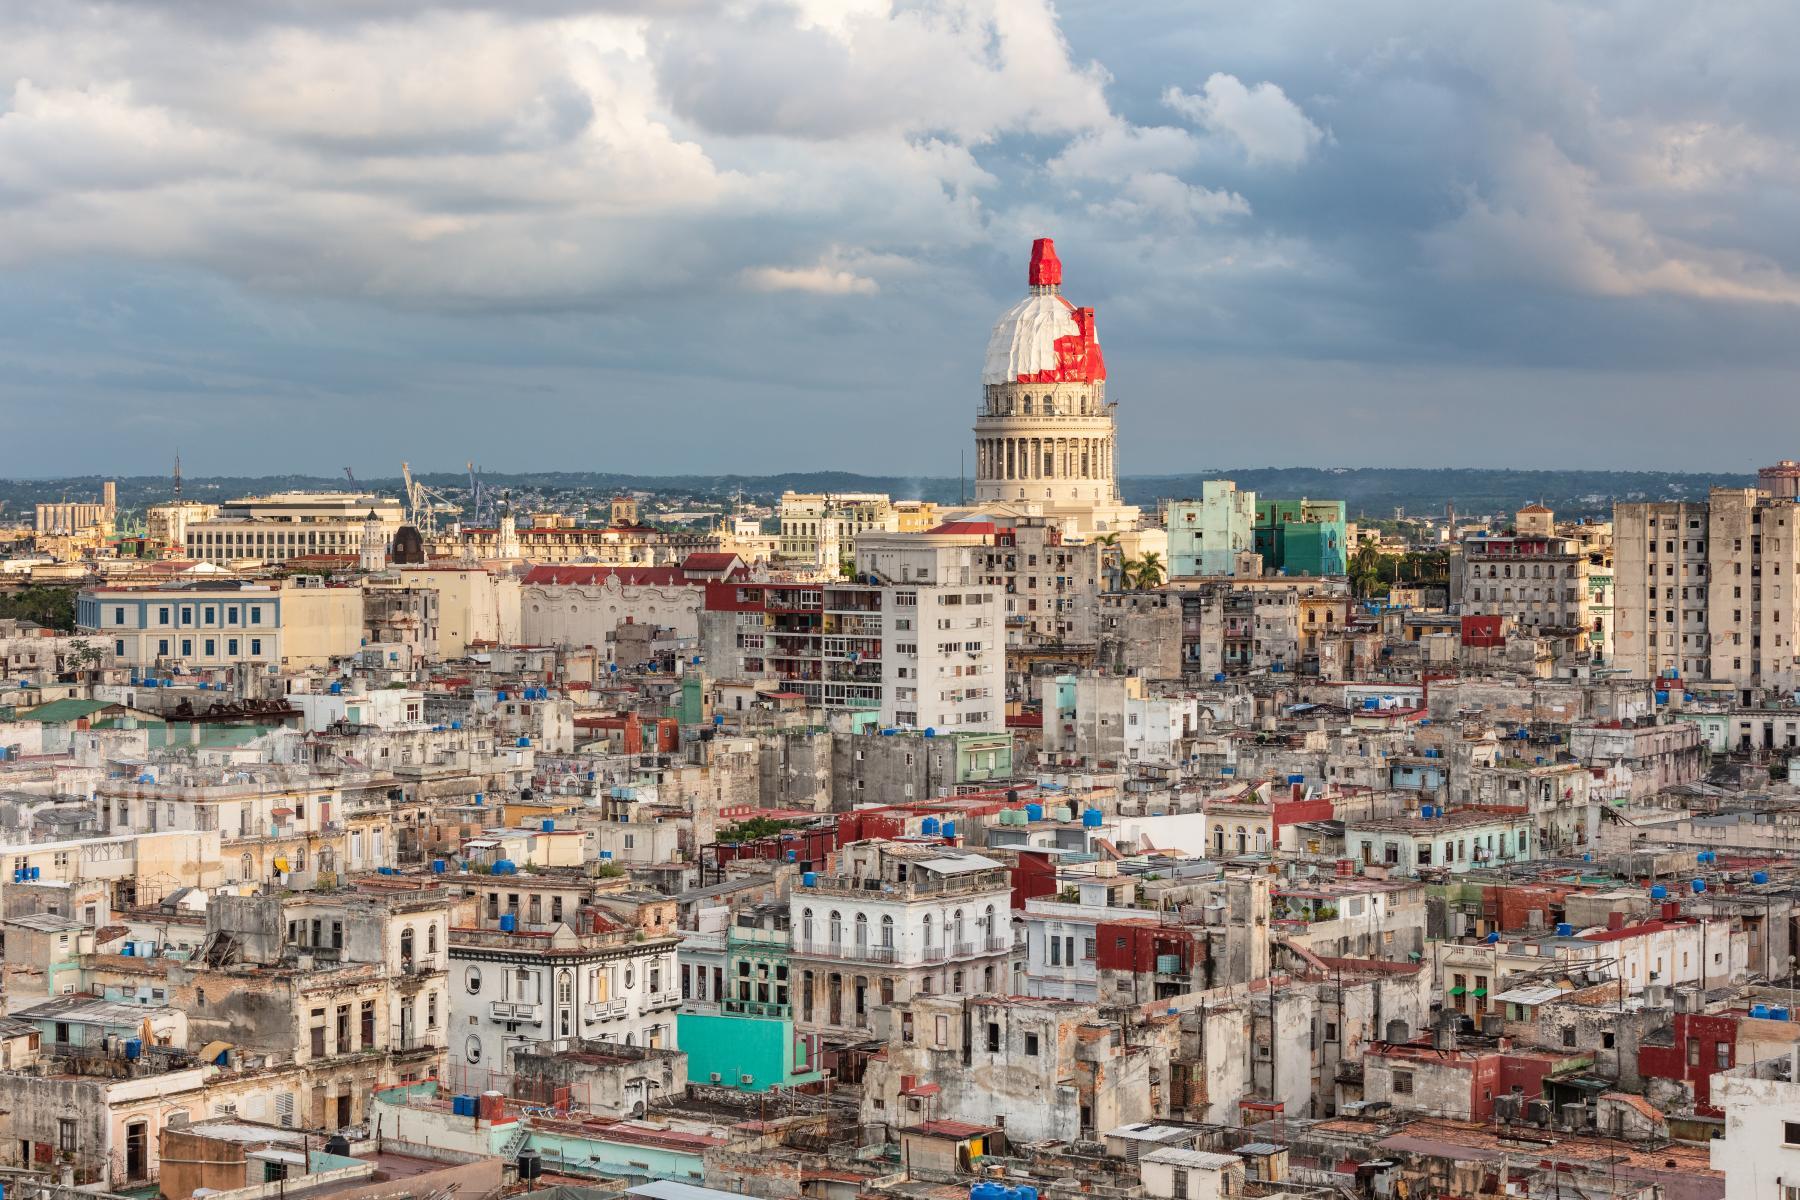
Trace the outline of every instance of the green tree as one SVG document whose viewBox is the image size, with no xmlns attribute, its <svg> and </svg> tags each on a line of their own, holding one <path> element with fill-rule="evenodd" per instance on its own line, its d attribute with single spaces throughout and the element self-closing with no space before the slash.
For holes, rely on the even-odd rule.
<svg viewBox="0 0 1800 1200">
<path fill-rule="evenodd" d="M 1132 587 L 1138 589 L 1154 588 L 1162 583 L 1167 575 L 1159 553 L 1147 550 L 1140 558 L 1124 564 L 1123 571 L 1126 582 Z"/>
<path fill-rule="evenodd" d="M 20 589 L 0 595 L 0 619 L 26 620 L 42 626 L 64 632 L 73 632 L 75 625 L 75 592 L 74 588 L 28 585 Z"/>
</svg>

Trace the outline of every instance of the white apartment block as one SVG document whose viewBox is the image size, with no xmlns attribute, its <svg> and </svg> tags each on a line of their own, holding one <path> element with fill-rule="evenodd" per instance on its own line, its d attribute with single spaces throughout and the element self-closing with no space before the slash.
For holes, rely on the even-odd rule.
<svg viewBox="0 0 1800 1200">
<path fill-rule="evenodd" d="M 1004 993 L 1011 991 L 1011 872 L 991 858 L 951 847 L 865 841 L 840 852 L 837 875 L 813 876 L 790 895 L 791 942 L 790 977 L 794 984 L 795 1016 L 801 1030 L 836 1039 L 868 1037 L 871 1009 L 922 994 Z"/>
</svg>

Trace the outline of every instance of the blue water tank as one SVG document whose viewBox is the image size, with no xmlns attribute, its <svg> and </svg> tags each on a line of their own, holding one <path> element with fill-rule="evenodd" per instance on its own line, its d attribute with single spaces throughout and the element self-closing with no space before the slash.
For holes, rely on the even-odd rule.
<svg viewBox="0 0 1800 1200">
<path fill-rule="evenodd" d="M 1501 935 L 1497 932 L 1490 932 L 1484 940 L 1487 944 L 1491 945 L 1499 943 Z"/>
<path fill-rule="evenodd" d="M 1037 803 L 1028 803 L 1025 807 L 1027 820 L 1033 822 L 1042 820 L 1044 815 L 1044 810 L 1042 805 Z"/>
<path fill-rule="evenodd" d="M 786 860 L 790 862 L 796 862 L 798 857 L 798 850 L 790 849 L 786 851 Z"/>
<path fill-rule="evenodd" d="M 529 747 L 531 744 L 529 736 L 522 736 L 517 739 L 516 745 L 519 747 Z"/>
<path fill-rule="evenodd" d="M 721 726 L 724 722 L 724 718 L 723 714 L 715 714 L 711 722 L 716 726 Z"/>
<path fill-rule="evenodd" d="M 1558 937 L 1569 937 L 1573 935 L 1573 926 L 1568 923 L 1558 923 L 1555 927 L 1555 932 Z"/>
<path fill-rule="evenodd" d="M 125 1056 L 128 1061 L 134 1061 L 141 1057 L 143 1044 L 141 1039 L 134 1038 L 125 1040 L 124 1046 Z"/>
<path fill-rule="evenodd" d="M 443 874 L 447 872 L 447 862 L 443 859 L 434 859 L 432 865 L 432 872 L 438 874 Z"/>
<path fill-rule="evenodd" d="M 802 874 L 802 886 L 809 888 L 816 887 L 818 878 L 816 872 L 807 871 Z"/>
<path fill-rule="evenodd" d="M 328 687 L 328 693 L 332 695 L 340 695 L 342 692 L 342 686 L 340 682 L 334 681 Z"/>
<path fill-rule="evenodd" d="M 1016 1194 L 1017 1200 L 1038 1200 L 1038 1193 L 1036 1188 L 1029 1185 L 1023 1185 L 1016 1189 Z"/>
<path fill-rule="evenodd" d="M 1101 810 L 1094 808 L 1085 809 L 1082 816 L 1082 823 L 1085 828 L 1100 828 L 1104 823 L 1104 816 Z"/>
<path fill-rule="evenodd" d="M 1750 1014 L 1753 1018 L 1766 1019 L 1770 1014 L 1770 1010 L 1768 1005 L 1763 1003 L 1756 1003 L 1751 1006 Z"/>
<path fill-rule="evenodd" d="M 460 730 L 462 726 L 459 719 L 453 719 L 450 723 L 450 730 Z"/>
<path fill-rule="evenodd" d="M 1706 864 L 1709 860 L 1707 851 L 1699 851 L 1696 856 L 1696 862 L 1700 864 Z"/>
<path fill-rule="evenodd" d="M 500 917 L 500 927 L 502 931 L 511 932 L 516 929 L 516 916 L 510 912 Z"/>
<path fill-rule="evenodd" d="M 942 822 L 941 831 L 942 836 L 946 839 L 956 837 L 956 822 L 949 820 Z"/>
<path fill-rule="evenodd" d="M 935 738 L 936 732 L 934 727 L 927 727 L 924 731 L 924 736 L 927 738 Z"/>
<path fill-rule="evenodd" d="M 1706 890 L 1706 884 L 1704 879 L 1696 879 L 1691 881 L 1691 888 L 1693 892 L 1697 894 L 1702 893 Z"/>
<path fill-rule="evenodd" d="M 925 817 L 921 823 L 921 834 L 928 836 L 938 835 L 940 823 L 937 817 Z"/>
<path fill-rule="evenodd" d="M 1790 1019 L 1790 1011 L 1787 1007 L 1781 1006 L 1771 1006 L 1769 1012 L 1769 1018 L 1775 1020 L 1782 1021 L 1786 1021 Z"/>
<path fill-rule="evenodd" d="M 1669 702 L 1670 692 L 1659 690 L 1654 693 L 1655 703 L 1659 705 L 1665 705 Z"/>
<path fill-rule="evenodd" d="M 556 827 L 554 819 L 545 818 L 541 822 L 540 828 L 542 832 L 554 832 Z"/>
<path fill-rule="evenodd" d="M 1668 891 L 1667 887 L 1660 884 L 1651 886 L 1650 895 L 1652 899 L 1657 900 L 1667 899 Z"/>
<path fill-rule="evenodd" d="M 1422 805 L 1420 809 L 1420 815 L 1422 819 L 1430 819 L 1436 816 L 1436 810 L 1434 806 L 1430 805 Z"/>
<path fill-rule="evenodd" d="M 1220 683 L 1227 681 L 1227 675 L 1221 671 L 1213 674 L 1213 682 Z"/>
<path fill-rule="evenodd" d="M 34 866 L 29 869 L 28 878 L 32 881 L 37 881 L 41 875 L 41 867 Z"/>
<path fill-rule="evenodd" d="M 497 701 L 504 702 L 508 700 L 508 693 L 499 690 L 496 695 Z"/>
<path fill-rule="evenodd" d="M 1374 697 L 1368 697 L 1364 699 L 1362 706 L 1364 710 L 1374 711 L 1378 709 L 1379 705 L 1378 699 Z"/>
<path fill-rule="evenodd" d="M 1289 785 L 1302 784 L 1305 782 L 1305 776 L 1302 774 L 1290 774 L 1286 777 Z"/>
<path fill-rule="evenodd" d="M 1755 871 L 1752 876 L 1752 882 L 1756 884 L 1766 884 L 1769 880 L 1769 876 L 1767 872 L 1763 871 Z"/>
<path fill-rule="evenodd" d="M 509 876 L 517 873 L 516 863 L 508 859 L 500 859 L 495 862 L 492 869 L 492 874 Z"/>
<path fill-rule="evenodd" d="M 474 797 L 474 804 L 481 807 L 484 803 L 484 793 L 476 793 Z"/>
<path fill-rule="evenodd" d="M 124 942 L 123 955 L 129 957 L 135 957 L 134 944 L 129 941 Z"/>
</svg>

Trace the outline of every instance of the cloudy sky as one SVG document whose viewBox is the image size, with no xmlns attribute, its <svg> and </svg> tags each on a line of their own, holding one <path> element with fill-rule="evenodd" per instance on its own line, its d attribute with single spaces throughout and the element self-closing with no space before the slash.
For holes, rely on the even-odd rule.
<svg viewBox="0 0 1800 1200">
<path fill-rule="evenodd" d="M 1800 449 L 1793 399 L 1800 376 L 1800 76 L 1787 61 L 1800 29 L 1793 0 L 1466 3 L 1390 0 L 470 0 L 424 5 L 391 0 L 136 0 L 122 4 L 13 0 L 0 7 L 0 473 L 159 472 L 178 446 L 191 473 L 460 467 L 745 472 L 816 468 L 953 475 L 969 434 L 988 326 L 1022 290 L 1030 238 L 1055 236 L 1072 298 L 1098 306 L 1128 473 L 1187 471 L 1222 465 L 1491 465 L 1742 470 Z"/>
</svg>

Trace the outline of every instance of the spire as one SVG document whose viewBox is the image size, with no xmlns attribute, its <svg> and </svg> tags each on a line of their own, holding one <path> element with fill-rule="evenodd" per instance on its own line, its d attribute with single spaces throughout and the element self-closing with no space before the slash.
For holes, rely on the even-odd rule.
<svg viewBox="0 0 1800 1200">
<path fill-rule="evenodd" d="M 1062 266 L 1056 254 L 1053 238 L 1039 238 L 1034 241 L 1032 251 L 1028 276 L 1028 282 L 1031 287 L 1059 288 L 1062 280 Z"/>
<path fill-rule="evenodd" d="M 179 501 L 182 497 L 182 475 L 180 455 L 177 448 L 174 461 L 173 482 L 173 499 Z"/>
</svg>

